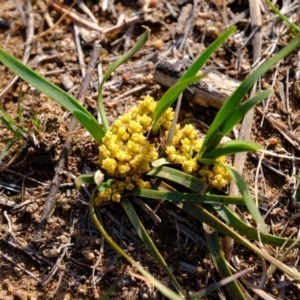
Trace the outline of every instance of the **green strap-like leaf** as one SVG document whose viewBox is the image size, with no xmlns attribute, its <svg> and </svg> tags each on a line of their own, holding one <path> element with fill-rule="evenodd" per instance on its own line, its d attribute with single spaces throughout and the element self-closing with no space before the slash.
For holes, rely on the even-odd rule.
<svg viewBox="0 0 300 300">
<path fill-rule="evenodd" d="M 155 110 L 154 113 L 153 132 L 156 133 L 158 129 L 159 125 L 159 121 L 164 112 L 175 102 L 178 97 L 184 90 L 188 85 L 194 83 L 193 79 L 189 84 L 188 80 L 195 76 L 199 71 L 205 64 L 212 54 L 222 45 L 223 45 L 227 38 L 237 29 L 234 25 L 233 27 L 229 28 L 226 32 L 219 37 L 203 52 L 181 77 L 176 84 L 171 87 L 163 96 L 159 101 Z M 182 82 L 186 82 L 186 84 L 182 84 Z"/>
<path fill-rule="evenodd" d="M 201 206 L 201 205 L 193 203 L 181 203 L 176 205 L 181 208 L 194 217 L 200 221 L 205 223 L 214 229 L 228 237 L 233 239 L 237 242 L 245 246 L 249 249 L 255 252 L 260 256 L 275 266 L 280 270 L 285 273 L 292 278 L 300 282 L 300 274 L 298 271 L 291 268 L 285 264 L 279 261 L 268 254 L 264 251 L 257 247 L 250 241 L 235 231 L 230 227 L 223 223 L 217 218 Z M 292 240 L 285 239 L 287 242 L 286 246 L 291 245 Z M 261 238 L 262 242 L 265 235 L 261 232 Z M 300 242 L 294 246 L 298 248 L 300 247 Z M 258 236 L 256 236 L 255 240 L 258 240 Z"/>
<path fill-rule="evenodd" d="M 224 122 L 223 126 L 221 126 L 220 131 L 225 135 L 226 135 L 231 131 L 233 127 L 241 121 L 249 110 L 259 103 L 264 99 L 268 98 L 272 92 L 273 91 L 267 90 L 256 95 L 242 103 L 232 114 L 229 118 L 229 119 Z"/>
<path fill-rule="evenodd" d="M 202 181 L 200 179 L 173 168 L 168 167 L 164 166 L 159 166 L 161 167 L 156 167 L 152 168 L 152 170 L 147 173 L 147 175 L 152 176 L 158 177 L 164 179 L 177 183 L 190 189 L 195 191 L 201 195 L 203 195 L 206 191 L 208 189 L 208 185 Z"/>
<path fill-rule="evenodd" d="M 220 276 L 224 279 L 233 276 L 227 262 L 224 256 L 223 251 L 220 244 L 220 240 L 217 232 L 207 225 L 203 223 L 203 226 L 207 243 L 208 249 L 213 261 L 216 268 Z M 237 281 L 233 279 L 233 281 L 229 283 L 225 286 L 231 296 L 232 299 L 236 299 L 247 300 Z"/>
<path fill-rule="evenodd" d="M 163 284 L 158 280 L 156 279 L 137 262 L 129 255 L 118 245 L 115 242 L 111 237 L 106 231 L 101 223 L 97 217 L 94 205 L 94 198 L 96 190 L 94 190 L 89 202 L 89 209 L 90 217 L 95 227 L 98 231 L 103 237 L 110 246 L 114 249 L 122 256 L 135 268 L 153 284 L 163 295 L 169 299 L 178 300 L 182 300 L 182 297 L 178 295 Z"/>
<path fill-rule="evenodd" d="M 237 231 L 241 234 L 246 236 L 249 239 L 258 241 L 260 237 L 260 239 L 263 244 L 267 244 L 276 247 L 280 247 L 284 245 L 288 247 L 295 243 L 295 239 L 290 239 L 284 238 L 269 234 L 260 233 L 259 237 L 256 229 L 248 225 L 244 222 L 234 213 L 226 206 L 212 205 L 212 206 L 215 210 L 226 223 Z M 300 249 L 300 239 L 295 247 Z"/>
<path fill-rule="evenodd" d="M 192 76 L 184 80 L 180 80 L 175 84 L 168 89 L 163 96 L 159 101 L 154 112 L 152 131 L 155 135 L 157 133 L 160 125 L 159 121 L 161 117 L 166 111 L 175 101 L 184 90 L 190 85 L 198 81 L 204 77 L 204 75 L 200 75 L 196 76 Z"/>
<path fill-rule="evenodd" d="M 282 59 L 292 52 L 300 43 L 300 35 L 297 35 L 295 39 L 294 39 L 286 46 L 276 55 L 267 61 L 262 65 L 258 68 L 245 79 L 228 99 L 221 108 L 218 113 L 208 130 L 200 152 L 199 158 L 201 157 L 205 157 L 206 153 L 208 153 L 218 146 L 219 141 L 215 139 L 215 135 L 221 131 L 221 129 L 230 117 L 244 97 L 258 79 L 263 75 Z"/>
<path fill-rule="evenodd" d="M 190 202 L 201 203 L 222 204 L 226 204 L 245 205 L 243 197 L 233 197 L 218 195 L 202 195 L 190 193 L 170 192 L 156 190 L 150 189 L 145 189 L 137 188 L 131 191 L 130 191 L 128 195 L 133 195 L 142 197 L 147 198 L 156 199 L 160 201 L 165 201 L 167 200 L 173 202 Z"/>
<path fill-rule="evenodd" d="M 251 152 L 255 152 L 263 148 L 260 144 L 248 141 L 234 140 L 227 142 L 215 149 L 208 153 L 203 161 L 206 159 L 213 159 L 213 160 L 223 156 L 231 155 L 240 152 L 246 152 L 250 151 Z M 200 160 L 200 164 L 202 162 L 201 158 Z"/>
<path fill-rule="evenodd" d="M 175 277 L 164 259 L 160 253 L 149 235 L 138 217 L 135 211 L 130 202 L 126 199 L 122 201 L 121 202 L 121 203 L 127 215 L 138 234 L 142 240 L 148 248 L 152 254 L 169 277 L 170 277 L 177 288 L 184 296 L 186 294 L 185 293 L 183 289 L 180 285 Z"/>
<path fill-rule="evenodd" d="M 150 29 L 147 27 L 145 27 L 146 29 L 145 33 L 141 35 L 141 36 L 131 49 L 110 65 L 108 69 L 104 75 L 99 87 L 97 100 L 99 113 L 100 113 L 101 119 L 104 129 L 105 133 L 108 130 L 109 126 L 106 116 L 102 95 L 104 83 L 116 69 L 119 66 L 127 61 L 133 57 L 135 53 L 141 49 L 145 44 L 149 37 L 150 33 Z"/>
<path fill-rule="evenodd" d="M 5 50 L 0 49 L 0 61 L 8 68 L 14 73 L 37 89 L 62 106 L 66 109 L 72 114 L 75 112 L 79 122 L 83 121 L 83 126 L 88 130 L 98 143 L 101 143 L 104 132 L 102 128 L 91 114 L 75 99 L 70 95 L 49 81 L 38 74 L 15 58 L 4 51 Z"/>
<path fill-rule="evenodd" d="M 239 173 L 233 169 L 225 165 L 220 163 L 215 160 L 207 159 L 201 159 L 201 162 L 208 165 L 213 164 L 218 164 L 224 167 L 230 174 L 232 178 L 235 182 L 245 202 L 245 204 L 247 208 L 253 219 L 254 219 L 258 226 L 260 231 L 264 233 L 268 233 L 268 228 L 264 221 L 263 217 L 262 217 L 250 192 L 247 186 Z"/>
<path fill-rule="evenodd" d="M 91 134 L 98 144 L 102 144 L 102 139 L 104 136 L 104 131 L 102 127 L 96 120 L 93 116 L 85 114 L 82 110 L 75 110 L 71 113 L 85 129 Z"/>
<path fill-rule="evenodd" d="M 251 267 L 246 269 L 241 270 L 243 271 L 238 272 L 233 275 L 229 276 L 214 284 L 208 286 L 204 288 L 198 292 L 194 293 L 189 296 L 189 300 L 191 300 L 202 299 L 211 294 L 215 291 L 219 289 L 223 286 L 225 285 L 229 285 L 232 281 L 237 279 L 242 276 L 251 271 Z M 233 292 L 235 291 L 230 290 L 229 294 L 232 295 L 239 295 L 236 297 L 232 299 L 251 299 L 253 298 L 249 297 L 244 298 L 245 295 L 242 296 L 237 293 Z M 240 290 L 241 289 L 243 288 L 239 286 Z M 242 290 L 241 293 L 243 293 Z"/>
</svg>

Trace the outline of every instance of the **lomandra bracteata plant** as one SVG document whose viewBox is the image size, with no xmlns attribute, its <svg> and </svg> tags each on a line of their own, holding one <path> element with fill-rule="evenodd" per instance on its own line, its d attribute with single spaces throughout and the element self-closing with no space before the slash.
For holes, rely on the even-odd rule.
<svg viewBox="0 0 300 300">
<path fill-rule="evenodd" d="M 300 43 L 300 34 L 273 57 L 268 60 L 246 78 L 222 106 L 208 130 L 204 139 L 199 138 L 197 130 L 190 124 L 183 126 L 176 124 L 171 143 L 165 145 L 174 116 L 172 105 L 187 86 L 201 79 L 205 74 L 197 74 L 209 58 L 226 40 L 236 29 L 232 27 L 214 41 L 195 61 L 175 85 L 168 90 L 158 102 L 149 96 L 140 101 L 137 106 L 119 118 L 111 125 L 107 122 L 102 95 L 104 83 L 118 66 L 132 57 L 146 42 L 149 35 L 148 30 L 141 36 L 132 49 L 114 62 L 108 69 L 99 87 L 98 100 L 98 109 L 103 123 L 99 124 L 91 114 L 71 96 L 5 52 L 0 49 L 0 61 L 16 74 L 68 110 L 92 136 L 99 145 L 99 168 L 101 172 L 100 180 L 93 174 L 83 174 L 74 181 L 77 188 L 86 183 L 96 185 L 90 197 L 89 206 L 90 217 L 95 227 L 108 243 L 158 289 L 166 298 L 174 300 L 190 299 L 199 299 L 220 287 L 226 281 L 228 294 L 237 299 L 249 299 L 238 279 L 241 273 L 232 274 L 227 262 L 223 255 L 218 232 L 233 239 L 281 272 L 291 280 L 300 281 L 300 273 L 284 264 L 255 245 L 253 240 L 276 247 L 300 247 L 299 241 L 269 234 L 269 230 L 246 184 L 240 175 L 226 163 L 226 156 L 244 151 L 257 151 L 261 145 L 247 141 L 231 141 L 221 144 L 222 138 L 231 132 L 232 128 L 241 121 L 247 111 L 269 96 L 271 91 L 263 91 L 250 98 L 245 97 L 254 83 L 277 63 L 292 52 Z M 225 281 L 190 295 L 180 284 L 152 240 L 131 203 L 131 196 L 172 202 L 176 206 L 203 224 L 208 250 L 217 271 Z M 98 218 L 95 206 L 108 201 L 119 201 L 137 233 L 172 282 L 171 286 L 166 286 L 156 279 L 114 241 Z M 254 222 L 250 225 L 229 209 L 227 204 L 245 205 Z M 239 189 L 241 195 L 237 197 L 229 197 L 217 192 L 227 185 L 232 177 Z M 152 185 L 151 177 L 159 184 Z"/>
</svg>

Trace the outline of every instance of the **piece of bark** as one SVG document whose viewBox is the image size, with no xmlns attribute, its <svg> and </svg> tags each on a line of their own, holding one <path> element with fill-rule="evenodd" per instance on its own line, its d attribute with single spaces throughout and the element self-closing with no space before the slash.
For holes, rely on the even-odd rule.
<svg viewBox="0 0 300 300">
<path fill-rule="evenodd" d="M 198 82 L 190 86 L 184 93 L 184 97 L 193 102 L 205 107 L 213 107 L 220 108 L 228 97 L 231 95 L 240 84 L 240 81 L 231 78 L 215 70 L 210 70 L 207 68 L 202 71 L 209 74 Z M 169 60 L 163 60 L 159 61 L 153 74 L 154 80 L 164 86 L 169 87 L 175 84 L 192 63 L 190 60 L 184 59 L 175 61 Z"/>
</svg>

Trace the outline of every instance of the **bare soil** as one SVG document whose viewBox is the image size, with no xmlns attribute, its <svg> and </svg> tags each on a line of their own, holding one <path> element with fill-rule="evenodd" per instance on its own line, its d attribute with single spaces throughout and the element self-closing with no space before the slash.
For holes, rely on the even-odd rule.
<svg viewBox="0 0 300 300">
<path fill-rule="evenodd" d="M 0 64 L 0 103 L 11 118 L 18 120 L 18 99 L 21 91 L 22 124 L 28 133 L 28 137 L 21 140 L 0 164 L 0 299 L 101 299 L 111 285 L 116 284 L 109 299 L 165 299 L 122 258 L 111 249 L 97 232 L 89 219 L 87 204 L 89 196 L 82 190 L 76 190 L 73 183 L 76 176 L 97 170 L 98 149 L 96 144 L 78 124 L 63 170 L 59 173 L 58 191 L 53 197 L 55 204 L 39 239 L 35 237 L 57 170 L 57 165 L 68 134 L 71 116 L 57 104 L 19 79 L 4 93 L 15 76 Z M 107 113 L 110 122 L 136 104 L 138 100 L 149 94 L 158 99 L 165 90 L 153 80 L 152 74 L 158 60 L 188 58 L 193 60 L 230 24 L 237 25 L 237 32 L 213 56 L 209 64 L 228 76 L 242 81 L 253 68 L 253 45 L 247 40 L 251 35 L 248 1 L 188 1 L 184 0 L 94 1 L 84 3 L 100 28 L 105 29 L 107 34 L 92 29 L 88 24 L 94 24 L 91 16 L 76 4 L 70 10 L 71 1 L 61 1 L 57 5 L 42 1 L 21 1 L 18 10 L 13 1 L 0 0 L 0 45 L 9 53 L 22 60 L 46 78 L 76 96 L 80 88 L 94 43 L 101 43 L 101 52 L 98 70 L 106 71 L 108 67 L 118 56 L 127 51 L 144 31 L 143 26 L 151 28 L 151 36 L 145 47 L 130 61 L 120 67 L 106 83 L 104 94 Z M 205 245 L 201 224 L 170 204 L 145 200 L 146 204 L 153 208 L 161 221 L 157 224 L 133 201 L 134 206 L 152 238 L 184 288 L 192 293 L 220 280 Z M 251 139 L 260 143 L 276 154 L 299 155 L 299 78 L 297 72 L 299 58 L 296 51 L 265 75 L 258 87 L 274 86 L 275 91 L 268 104 L 264 122 L 261 127 L 262 115 L 256 113 L 252 129 Z M 259 193 L 265 200 L 261 208 L 268 213 L 267 220 L 275 234 L 296 238 L 299 231 L 297 215 L 298 206 L 294 198 L 296 179 L 292 176 L 298 172 L 299 162 L 289 159 L 266 155 L 258 176 Z M 98 213 L 107 230 L 118 243 L 158 279 L 171 287 L 171 283 L 141 241 L 118 203 L 110 203 L 99 207 Z M 272 55 L 290 40 L 293 33 L 264 6 L 262 33 L 262 59 Z M 241 268 L 253 266 L 255 270 L 249 280 L 257 286 L 266 269 L 254 254 L 236 244 L 233 253 L 235 259 L 232 264 Z M 285 280 L 280 273 L 274 273 L 262 288 L 277 299 L 298 299 L 299 285 L 293 283 L 286 288 L 276 285 Z M 180 120 L 210 124 L 218 109 L 200 107 L 186 100 L 183 104 Z M 85 106 L 96 116 L 96 100 L 99 74 L 96 69 L 85 97 Z M 250 189 L 254 192 L 258 160 L 248 156 L 243 175 Z M 296 249 L 284 262 L 298 269 L 298 253 Z M 269 121 L 274 119 L 292 134 L 290 140 Z M 12 137 L 11 132 L 0 122 L 0 137 L 4 140 Z M 218 293 L 210 294 L 209 299 L 230 298 L 222 288 Z M 296 6 L 288 15 L 299 26 L 299 10 Z M 31 118 L 39 120 L 42 128 L 36 128 Z M 193 16 L 183 13 L 189 10 Z M 80 41 L 76 46 L 75 37 Z"/>
</svg>

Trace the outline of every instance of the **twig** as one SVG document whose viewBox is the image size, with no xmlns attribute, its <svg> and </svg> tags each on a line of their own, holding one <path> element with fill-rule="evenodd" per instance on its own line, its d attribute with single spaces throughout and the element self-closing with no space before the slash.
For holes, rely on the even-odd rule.
<svg viewBox="0 0 300 300">
<path fill-rule="evenodd" d="M 107 103 L 108 108 L 109 107 L 113 106 L 121 101 L 123 101 L 123 99 L 127 96 L 134 94 L 134 93 L 143 89 L 147 87 L 147 85 L 145 84 L 140 84 L 142 85 L 138 85 L 135 87 L 114 98 L 114 101 L 112 102 Z"/>
<path fill-rule="evenodd" d="M 87 15 L 88 15 L 91 20 L 96 24 L 98 23 L 96 18 L 95 18 L 93 14 L 90 10 L 85 4 L 82 0 L 76 0 L 78 7 Z"/>
<path fill-rule="evenodd" d="M 3 194 L 4 195 L 0 195 L 0 204 L 3 205 L 13 207 L 17 206 L 17 203 L 13 201 L 10 201 L 9 198 L 5 198 L 7 197 Z"/>
<path fill-rule="evenodd" d="M 178 22 L 176 27 L 176 31 L 178 35 L 182 36 L 180 46 L 179 44 L 178 51 L 182 53 L 183 53 L 187 43 L 187 38 L 192 28 L 192 23 L 193 25 L 195 6 L 193 10 L 193 5 L 189 3 L 181 9 L 181 12 L 178 18 Z"/>
<path fill-rule="evenodd" d="M 268 164 L 267 162 L 263 161 L 261 162 L 262 166 L 263 166 L 274 172 L 279 175 L 285 178 L 287 178 L 287 175 L 281 172 Z M 259 157 L 252 153 L 248 153 L 248 154 L 250 157 L 255 159 L 259 161 Z"/>
<path fill-rule="evenodd" d="M 75 220 L 74 218 L 71 224 L 69 236 L 68 242 L 62 247 L 58 248 L 60 249 L 64 249 L 60 257 L 59 257 L 46 278 L 42 280 L 41 285 L 44 286 L 48 283 L 55 274 L 57 272 L 58 268 L 66 254 L 67 254 L 68 248 L 70 245 L 74 245 L 70 243 L 72 238 L 73 229 L 74 229 Z"/>
<path fill-rule="evenodd" d="M 52 262 L 41 255 L 34 249 L 26 245 L 19 241 L 16 237 L 12 237 L 12 238 L 3 239 L 3 243 L 4 242 L 10 246 L 21 251 L 25 253 L 29 256 L 35 261 L 36 261 L 41 264 L 41 262 L 46 263 L 50 266 L 54 266 Z M 12 239 L 14 242 L 11 241 L 11 239 Z"/>
<path fill-rule="evenodd" d="M 95 279 L 95 273 L 103 257 L 104 247 L 104 240 L 102 237 L 101 242 L 100 248 L 99 255 L 95 264 L 93 265 L 92 270 L 92 280 L 91 284 L 93 285 L 93 288 L 96 288 L 96 285 L 97 281 Z"/>
<path fill-rule="evenodd" d="M 50 29 L 55 26 L 54 25 L 54 24 L 48 11 L 47 12 L 48 7 L 46 5 L 42 0 L 38 0 L 37 3 L 38 7 L 42 10 L 43 14 L 43 17 L 47 24 L 49 28 Z M 41 28 L 42 30 L 42 27 Z"/>
<path fill-rule="evenodd" d="M 14 0 L 15 5 L 17 10 L 20 15 L 22 21 L 25 26 L 26 23 L 26 18 L 23 10 L 19 2 L 19 0 Z"/>
<path fill-rule="evenodd" d="M 159 225 L 161 223 L 161 219 L 158 216 L 145 202 L 140 200 L 138 197 L 134 197 L 133 200 L 139 207 L 147 213 L 155 224 L 155 225 Z"/>
<path fill-rule="evenodd" d="M 121 222 L 114 217 L 110 212 L 106 212 L 106 214 L 112 221 L 116 226 L 118 228 L 122 227 L 121 226 Z M 132 234 L 130 231 L 125 228 L 124 229 L 124 234 L 128 237 L 129 237 L 135 242 L 137 242 L 138 241 L 136 237 L 133 235 Z"/>
<path fill-rule="evenodd" d="M 275 129 L 279 131 L 288 142 L 298 150 L 300 150 L 300 140 L 294 136 L 294 134 L 289 131 L 285 126 L 274 119 L 274 118 L 267 116 L 265 118 Z M 263 111 L 258 107 L 256 107 L 255 110 L 261 115 L 263 115 Z"/>
<path fill-rule="evenodd" d="M 259 0 L 249 1 L 252 31 L 257 30 L 253 36 L 252 45 L 253 43 L 253 61 L 258 60 L 261 55 L 262 36 L 260 28 L 262 23 L 261 16 Z M 243 120 L 239 135 L 239 140 L 249 140 L 253 121 L 254 117 L 254 109 L 249 110 Z M 243 173 L 244 163 L 245 163 L 246 153 L 235 153 L 234 162 L 234 166 L 235 170 L 241 174 Z M 229 261 L 230 259 L 233 248 L 233 240 L 226 237 L 225 242 L 226 240 L 224 248 L 225 256 Z M 237 196 L 239 192 L 237 186 L 232 182 L 230 186 L 229 195 L 232 196 Z M 251 94 L 252 96 L 256 91 L 256 84 L 254 84 Z M 229 209 L 233 211 L 235 210 L 235 205 L 229 205 Z"/>
<path fill-rule="evenodd" d="M 40 283 L 41 283 L 41 280 L 38 278 L 33 274 L 29 271 L 24 268 L 18 264 L 11 258 L 4 254 L 0 251 L 0 256 L 2 257 L 17 267 L 23 271 L 28 275 L 32 277 L 34 279 Z"/>
<path fill-rule="evenodd" d="M 34 234 L 34 240 L 39 241 L 42 237 L 47 221 L 50 215 L 54 208 L 55 204 L 55 198 L 60 184 L 61 178 L 61 173 L 65 166 L 67 154 L 72 142 L 72 135 L 68 135 L 66 139 L 65 143 L 61 152 L 55 175 L 52 183 L 50 189 L 45 205 L 41 219 Z M 100 46 L 95 44 L 87 70 L 86 74 L 83 80 L 81 88 L 78 95 L 78 102 L 83 103 L 85 98 L 85 94 L 88 88 L 97 61 L 99 56 L 100 50 Z M 68 133 L 71 133 L 75 131 L 77 122 L 74 116 L 71 120 L 69 128 Z"/>
<path fill-rule="evenodd" d="M 260 127 L 262 127 L 264 122 L 265 115 L 268 109 L 269 104 L 272 94 L 268 97 L 268 98 L 265 105 L 264 110 L 264 112 L 261 120 Z M 281 61 L 276 65 L 276 68 L 274 76 L 270 89 L 273 90 L 274 86 L 275 85 L 278 73 Z"/>
<path fill-rule="evenodd" d="M 22 61 L 25 65 L 27 63 L 30 56 L 31 48 L 31 44 L 34 33 L 34 20 L 32 10 L 31 2 L 30 0 L 26 0 L 25 2 L 26 16 L 26 37 L 25 48 Z M 0 100 L 3 98 L 19 78 L 20 77 L 16 76 L 13 79 L 0 94 Z"/>
<path fill-rule="evenodd" d="M 84 57 L 81 45 L 79 34 L 78 26 L 75 24 L 73 25 L 74 31 L 74 35 L 77 52 L 78 60 L 81 72 L 82 77 L 84 77 L 86 73 L 84 59 Z"/>
<path fill-rule="evenodd" d="M 76 12 L 70 11 L 69 7 L 65 6 L 66 5 L 59 4 L 53 1 L 50 1 L 49 4 L 58 12 L 65 15 L 80 26 L 82 26 L 88 29 L 97 31 L 103 34 L 108 35 L 115 35 L 119 32 L 125 27 L 127 27 L 141 21 L 142 19 L 142 15 L 138 14 L 125 20 L 121 23 L 123 24 L 118 24 L 109 28 L 102 28 L 93 22 L 88 20 L 86 20 L 79 16 Z"/>
</svg>

